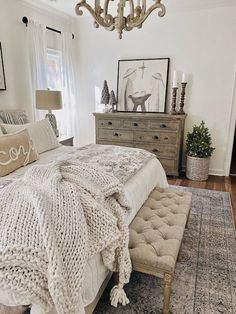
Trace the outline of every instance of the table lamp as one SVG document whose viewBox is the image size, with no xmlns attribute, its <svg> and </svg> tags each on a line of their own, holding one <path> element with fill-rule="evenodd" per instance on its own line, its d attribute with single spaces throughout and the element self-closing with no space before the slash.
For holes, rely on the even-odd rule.
<svg viewBox="0 0 236 314">
<path fill-rule="evenodd" d="M 41 110 L 48 110 L 48 113 L 46 114 L 46 118 L 48 118 L 57 137 L 59 136 L 59 132 L 57 128 L 57 123 L 55 115 L 52 112 L 52 110 L 57 110 L 62 109 L 62 95 L 61 91 L 41 90 L 36 90 L 36 109 Z"/>
</svg>

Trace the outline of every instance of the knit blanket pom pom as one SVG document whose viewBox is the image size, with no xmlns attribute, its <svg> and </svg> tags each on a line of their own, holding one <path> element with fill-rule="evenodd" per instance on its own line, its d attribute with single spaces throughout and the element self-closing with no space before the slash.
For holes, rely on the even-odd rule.
<svg viewBox="0 0 236 314">
<path fill-rule="evenodd" d="M 120 284 L 113 287 L 110 293 L 110 297 L 111 305 L 115 307 L 120 303 L 121 304 L 124 306 L 130 303 L 129 299 L 127 297 L 125 292 L 123 288 L 123 285 Z"/>
</svg>

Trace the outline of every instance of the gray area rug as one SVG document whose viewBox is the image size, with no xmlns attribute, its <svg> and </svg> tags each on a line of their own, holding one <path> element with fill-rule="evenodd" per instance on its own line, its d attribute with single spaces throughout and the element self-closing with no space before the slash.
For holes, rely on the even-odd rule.
<svg viewBox="0 0 236 314">
<path fill-rule="evenodd" d="M 189 228 L 185 230 L 180 256 L 177 265 L 175 273 L 171 298 L 171 314 L 215 314 L 219 313 L 236 314 L 236 241 L 235 230 L 232 215 L 231 201 L 229 193 L 197 189 L 177 187 L 179 189 L 185 189 L 193 193 L 192 208 L 189 224 Z M 131 281 L 125 288 L 130 301 L 129 306 L 114 308 L 109 305 L 109 292 L 114 283 L 111 281 L 105 291 L 95 311 L 96 314 L 114 313 L 118 314 L 125 313 L 150 314 L 158 314 L 162 313 L 162 307 L 163 285 L 162 280 L 151 276 L 132 272 Z"/>
</svg>

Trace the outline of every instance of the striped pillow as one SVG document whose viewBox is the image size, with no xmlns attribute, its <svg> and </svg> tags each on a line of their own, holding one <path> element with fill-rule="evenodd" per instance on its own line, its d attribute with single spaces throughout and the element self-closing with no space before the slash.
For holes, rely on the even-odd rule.
<svg viewBox="0 0 236 314">
<path fill-rule="evenodd" d="M 29 123 L 29 120 L 27 114 L 26 115 L 25 111 L 6 111 L 1 110 L 0 113 L 0 123 L 11 124 L 21 125 L 24 124 Z"/>
</svg>

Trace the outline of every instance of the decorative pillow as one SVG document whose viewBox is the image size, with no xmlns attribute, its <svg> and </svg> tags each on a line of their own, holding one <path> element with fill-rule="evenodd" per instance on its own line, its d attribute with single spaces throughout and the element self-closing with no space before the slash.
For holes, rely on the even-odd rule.
<svg viewBox="0 0 236 314">
<path fill-rule="evenodd" d="M 39 154 L 53 149 L 59 146 L 61 146 L 60 145 L 56 136 L 48 119 L 43 119 L 45 120 L 41 120 L 34 123 L 30 123 L 23 125 L 18 125 L 2 124 L 1 127 L 5 129 L 7 133 L 12 133 L 26 128 L 29 132 L 29 134 L 34 143 L 35 146 Z"/>
<path fill-rule="evenodd" d="M 24 124 L 29 123 L 29 120 L 27 114 L 26 115 L 25 111 L 11 111 L 1 110 L 0 113 L 0 119 L 3 121 L 0 121 L 1 122 L 8 124 L 15 124 L 20 125 Z"/>
<path fill-rule="evenodd" d="M 12 172 L 21 167 L 33 162 L 38 159 L 38 154 L 36 150 L 33 145 L 32 141 L 30 138 L 28 131 L 25 129 L 16 133 L 4 135 L 0 136 L 0 177 L 7 175 Z"/>
</svg>

